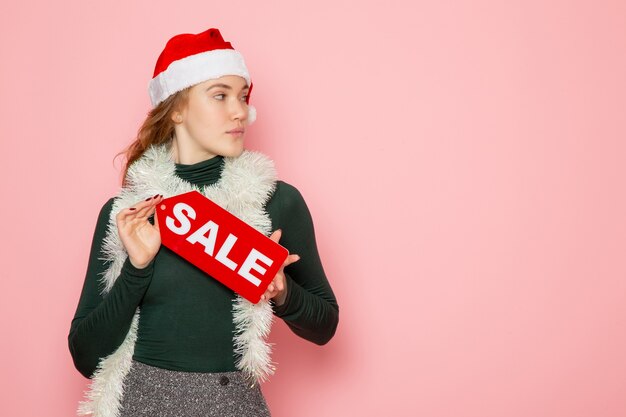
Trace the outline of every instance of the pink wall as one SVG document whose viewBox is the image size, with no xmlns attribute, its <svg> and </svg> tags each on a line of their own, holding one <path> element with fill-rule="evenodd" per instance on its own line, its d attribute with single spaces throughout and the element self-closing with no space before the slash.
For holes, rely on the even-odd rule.
<svg viewBox="0 0 626 417">
<path fill-rule="evenodd" d="M 259 116 L 248 135 L 248 148 L 262 150 L 275 159 L 281 178 L 299 187 L 312 212 L 322 259 L 340 304 L 340 324 L 335 338 L 323 348 L 299 339 L 278 321 L 272 334 L 279 373 L 263 387 L 274 416 L 376 416 L 481 417 L 626 416 L 626 222 L 625 213 L 626 3 L 618 1 L 533 1 L 335 2 L 185 2 L 22 2 L 0 5 L 0 100 L 3 202 L 0 206 L 3 276 L 0 280 L 0 367 L 2 416 L 71 416 L 88 382 L 73 368 L 66 338 L 82 285 L 95 221 L 101 205 L 118 190 L 120 159 L 113 166 L 112 157 L 129 143 L 150 106 L 146 88 L 162 46 L 174 34 L 217 27 L 246 58 L 255 86 L 252 98 Z"/>
</svg>

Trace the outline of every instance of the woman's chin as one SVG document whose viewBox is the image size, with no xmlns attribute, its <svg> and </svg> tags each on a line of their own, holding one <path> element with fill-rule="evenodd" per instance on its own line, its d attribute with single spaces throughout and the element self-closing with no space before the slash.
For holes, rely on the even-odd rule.
<svg viewBox="0 0 626 417">
<path fill-rule="evenodd" d="M 223 153 L 223 156 L 228 157 L 238 157 L 243 153 L 245 149 L 243 145 L 239 147 L 234 147 Z"/>
</svg>

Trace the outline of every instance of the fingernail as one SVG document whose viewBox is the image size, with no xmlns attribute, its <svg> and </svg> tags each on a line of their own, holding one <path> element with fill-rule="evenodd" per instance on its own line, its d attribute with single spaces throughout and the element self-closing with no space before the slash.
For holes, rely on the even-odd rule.
<svg viewBox="0 0 626 417">
<path fill-rule="evenodd" d="M 160 194 L 156 194 L 151 198 L 157 198 L 159 195 Z"/>
<path fill-rule="evenodd" d="M 130 210 L 136 210 L 136 208 L 132 207 L 130 208 L 128 209 Z"/>
<path fill-rule="evenodd" d="M 154 197 L 150 197 L 145 200 L 146 201 L 148 201 L 152 199 Z"/>
</svg>

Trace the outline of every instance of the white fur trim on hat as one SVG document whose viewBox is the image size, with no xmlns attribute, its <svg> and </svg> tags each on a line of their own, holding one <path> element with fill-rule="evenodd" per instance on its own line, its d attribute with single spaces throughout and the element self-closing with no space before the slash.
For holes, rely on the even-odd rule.
<svg viewBox="0 0 626 417">
<path fill-rule="evenodd" d="M 217 49 L 185 57 L 173 62 L 163 71 L 151 80 L 148 87 L 149 93 L 153 107 L 154 107 L 171 95 L 186 88 L 210 79 L 215 79 L 225 75 L 238 75 L 244 78 L 250 86 L 250 77 L 242 54 L 235 49 Z"/>
</svg>

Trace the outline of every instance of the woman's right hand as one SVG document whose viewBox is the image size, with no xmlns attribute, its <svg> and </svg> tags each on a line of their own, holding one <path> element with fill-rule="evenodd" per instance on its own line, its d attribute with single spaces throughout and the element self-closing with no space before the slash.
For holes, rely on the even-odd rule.
<svg viewBox="0 0 626 417">
<path fill-rule="evenodd" d="M 139 269 L 146 267 L 156 255 L 161 245 L 161 240 L 156 209 L 156 205 L 162 201 L 163 196 L 159 194 L 155 196 L 124 209 L 119 212 L 116 217 L 119 236 L 127 252 L 133 266 Z M 155 214 L 153 226 L 147 219 L 153 212 Z"/>
</svg>

